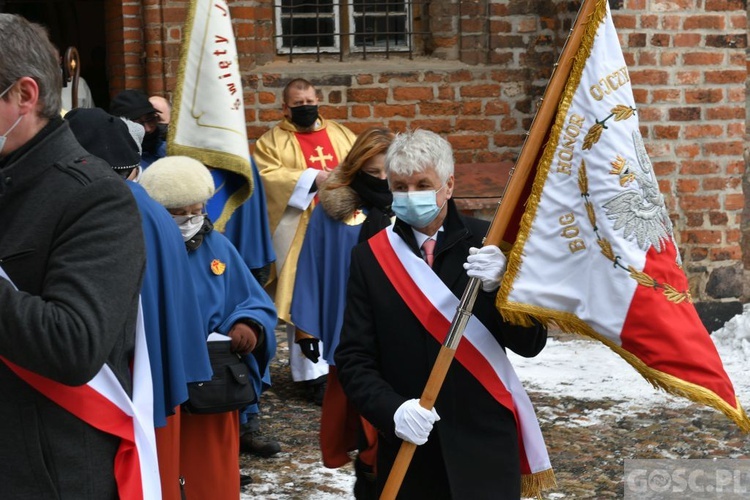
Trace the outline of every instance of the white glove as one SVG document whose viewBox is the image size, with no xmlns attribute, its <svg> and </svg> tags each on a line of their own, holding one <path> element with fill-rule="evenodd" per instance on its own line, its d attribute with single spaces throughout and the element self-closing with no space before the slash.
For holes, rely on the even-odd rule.
<svg viewBox="0 0 750 500">
<path fill-rule="evenodd" d="M 427 442 L 428 436 L 432 429 L 434 423 L 440 419 L 435 409 L 428 410 L 419 405 L 419 399 L 411 399 L 403 403 L 396 411 L 394 415 L 395 433 L 401 439 L 417 445 L 421 445 Z"/>
<path fill-rule="evenodd" d="M 469 250 L 469 255 L 466 262 L 463 266 L 466 271 L 468 276 L 480 279 L 482 283 L 482 289 L 486 292 L 495 292 L 499 287 L 501 279 L 506 267 L 507 259 L 497 246 L 493 245 L 489 245 L 478 249 L 472 246 Z"/>
</svg>

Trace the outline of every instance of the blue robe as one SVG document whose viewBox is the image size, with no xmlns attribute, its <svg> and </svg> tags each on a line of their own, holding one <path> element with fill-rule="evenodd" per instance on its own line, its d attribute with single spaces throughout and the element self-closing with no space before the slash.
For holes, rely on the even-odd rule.
<svg viewBox="0 0 750 500">
<path fill-rule="evenodd" d="M 276 350 L 276 339 L 274 331 L 277 320 L 276 310 L 270 298 L 253 276 L 237 251 L 228 239 L 216 231 L 212 231 L 205 235 L 201 245 L 196 249 L 188 252 L 191 274 L 198 293 L 198 297 L 204 317 L 204 340 L 210 333 L 215 332 L 227 335 L 235 323 L 241 319 L 249 319 L 263 327 L 263 344 L 243 358 L 250 369 L 252 382 L 258 396 L 271 385 L 269 380 L 263 380 Z M 215 259 L 226 266 L 219 274 L 212 271 L 212 263 Z"/>
<path fill-rule="evenodd" d="M 259 269 L 275 261 L 276 257 L 272 243 L 267 211 L 265 192 L 256 166 L 251 157 L 251 166 L 253 174 L 254 190 L 253 195 L 235 211 L 227 223 L 223 234 L 231 241 L 242 257 L 249 269 Z M 211 170 L 217 187 L 230 176 L 239 178 L 239 176 L 220 170 Z M 208 203 L 207 210 L 213 221 L 222 212 L 220 207 L 214 208 L 213 197 Z M 215 211 L 219 213 L 211 213 Z"/>
<path fill-rule="evenodd" d="M 349 225 L 331 218 L 325 211 L 320 204 L 313 211 L 299 256 L 291 309 L 291 319 L 299 329 L 323 341 L 323 357 L 329 365 L 334 365 L 334 352 L 338 345 L 344 314 L 351 250 L 358 242 L 361 225 Z"/>
<path fill-rule="evenodd" d="M 188 399 L 187 382 L 210 380 L 212 373 L 205 345 L 205 334 L 197 296 L 193 282 L 189 277 L 189 265 L 182 236 L 172 217 L 163 206 L 152 199 L 140 185 L 127 181 L 140 211 L 146 247 L 146 267 L 141 291 L 146 337 L 151 368 L 154 394 L 154 422 L 156 427 L 166 426 L 166 417 L 173 414 L 173 409 Z"/>
<path fill-rule="evenodd" d="M 156 153 L 152 153 L 144 150 L 141 154 L 140 166 L 144 169 L 148 168 L 152 163 L 159 159 L 163 158 L 167 156 L 166 147 L 166 141 L 160 140 Z"/>
</svg>

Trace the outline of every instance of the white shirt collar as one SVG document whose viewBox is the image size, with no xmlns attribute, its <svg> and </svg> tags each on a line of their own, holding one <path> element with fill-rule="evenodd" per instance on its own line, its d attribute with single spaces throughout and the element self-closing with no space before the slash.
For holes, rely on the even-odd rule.
<svg viewBox="0 0 750 500">
<path fill-rule="evenodd" d="M 437 233 L 445 230 L 444 229 L 442 224 L 436 233 L 432 235 L 427 235 L 418 231 L 412 227 L 411 228 L 416 239 L 417 245 L 420 249 L 425 241 L 429 239 L 433 239 L 437 240 Z"/>
</svg>

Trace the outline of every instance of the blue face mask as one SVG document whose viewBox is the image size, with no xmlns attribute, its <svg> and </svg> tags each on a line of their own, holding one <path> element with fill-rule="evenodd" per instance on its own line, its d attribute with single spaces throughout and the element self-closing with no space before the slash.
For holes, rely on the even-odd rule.
<svg viewBox="0 0 750 500">
<path fill-rule="evenodd" d="M 418 229 L 427 227 L 430 223 L 434 221 L 442 209 L 445 204 L 445 201 L 442 206 L 437 206 L 436 196 L 439 191 L 443 189 L 445 183 L 441 188 L 437 190 L 402 192 L 393 192 L 393 202 L 391 207 L 396 216 L 413 227 Z"/>
<path fill-rule="evenodd" d="M 10 133 L 18 124 L 24 115 L 20 115 L 14 123 L 4 134 L 0 135 L 0 153 L 1 155 L 5 144 L 7 137 Z M 0 93 L 0 98 L 3 98 L 10 90 L 15 84 L 16 82 L 10 85 L 10 86 Z"/>
</svg>

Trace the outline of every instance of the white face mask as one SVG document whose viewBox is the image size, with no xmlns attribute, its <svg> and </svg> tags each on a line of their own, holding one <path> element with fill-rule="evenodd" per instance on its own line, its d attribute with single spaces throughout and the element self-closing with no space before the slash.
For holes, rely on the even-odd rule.
<svg viewBox="0 0 750 500">
<path fill-rule="evenodd" d="M 7 137 L 12 131 L 16 127 L 23 117 L 21 114 L 14 123 L 4 134 L 0 136 L 0 154 L 2 154 L 2 151 L 6 142 Z M 10 89 L 14 86 L 16 82 L 14 82 L 0 94 L 0 100 L 10 91 Z"/>
<path fill-rule="evenodd" d="M 186 242 L 192 239 L 202 227 L 206 216 L 206 214 L 201 214 L 199 215 L 185 216 L 177 215 L 173 215 L 173 218 L 178 225 L 183 237 L 183 240 Z"/>
</svg>

